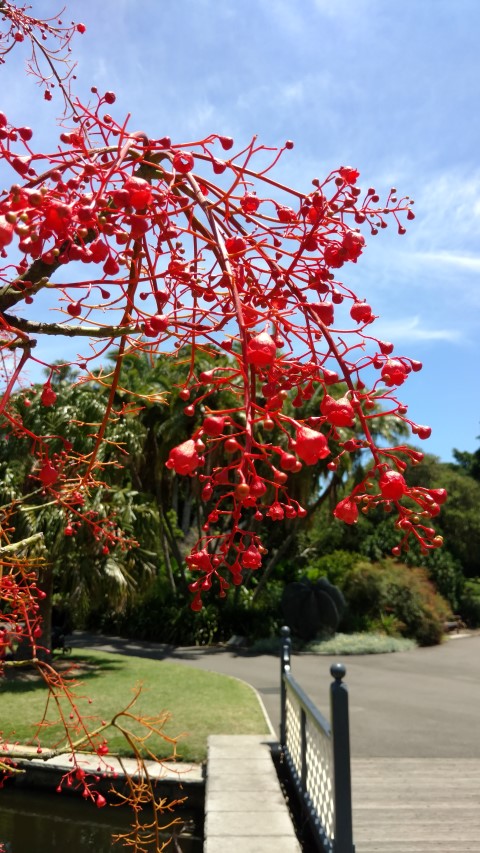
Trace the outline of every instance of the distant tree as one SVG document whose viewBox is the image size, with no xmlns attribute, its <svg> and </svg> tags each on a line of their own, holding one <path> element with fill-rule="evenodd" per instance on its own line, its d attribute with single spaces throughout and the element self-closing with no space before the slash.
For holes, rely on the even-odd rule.
<svg viewBox="0 0 480 853">
<path fill-rule="evenodd" d="M 453 450 L 453 455 L 458 466 L 467 474 L 480 482 L 480 448 L 475 451 L 476 452 L 471 453 L 467 451 L 460 451 L 456 449 Z"/>
</svg>

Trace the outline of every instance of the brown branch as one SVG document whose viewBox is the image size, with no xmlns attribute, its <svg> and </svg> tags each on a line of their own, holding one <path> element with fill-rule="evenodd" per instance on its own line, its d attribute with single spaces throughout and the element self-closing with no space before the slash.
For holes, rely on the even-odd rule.
<svg viewBox="0 0 480 853">
<path fill-rule="evenodd" d="M 75 337 L 114 338 L 134 334 L 137 330 L 136 326 L 90 326 L 78 325 L 74 326 L 66 324 L 44 322 L 29 320 L 4 313 L 4 318 L 12 327 L 28 334 L 40 334 L 60 336 Z"/>
<path fill-rule="evenodd" d="M 43 540 L 44 536 L 42 532 L 38 532 L 26 538 L 21 540 L 2 547 L 0 549 L 0 555 L 6 554 L 20 550 L 22 548 L 26 548 L 35 543 Z"/>
</svg>

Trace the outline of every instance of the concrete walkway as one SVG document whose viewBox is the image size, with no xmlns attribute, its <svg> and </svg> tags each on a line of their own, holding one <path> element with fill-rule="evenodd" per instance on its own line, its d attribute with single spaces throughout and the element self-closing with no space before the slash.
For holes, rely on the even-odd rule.
<svg viewBox="0 0 480 853">
<path fill-rule="evenodd" d="M 264 736 L 234 736 L 218 735 L 209 737 L 208 746 L 207 778 L 205 812 L 205 853 L 288 853 L 298 853 L 301 849 L 295 835 L 291 819 L 278 781 L 271 754 L 272 741 L 268 741 Z"/>
</svg>

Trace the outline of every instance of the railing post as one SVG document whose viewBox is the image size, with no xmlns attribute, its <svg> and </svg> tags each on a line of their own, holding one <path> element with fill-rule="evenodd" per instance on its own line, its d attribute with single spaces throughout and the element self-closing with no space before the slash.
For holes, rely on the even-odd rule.
<svg viewBox="0 0 480 853">
<path fill-rule="evenodd" d="M 333 771 L 335 814 L 334 845 L 334 853 L 355 853 L 353 842 L 350 757 L 348 691 L 346 686 L 342 681 L 347 671 L 343 664 L 333 664 L 330 669 L 331 674 L 334 679 L 330 687 L 332 744 L 333 758 Z"/>
<path fill-rule="evenodd" d="M 281 705 L 280 726 L 280 746 L 286 746 L 286 687 L 284 681 L 284 673 L 290 671 L 290 662 L 291 648 L 292 644 L 290 634 L 290 628 L 284 625 L 281 629 L 281 639 L 280 666 L 281 675 L 280 696 Z"/>
</svg>

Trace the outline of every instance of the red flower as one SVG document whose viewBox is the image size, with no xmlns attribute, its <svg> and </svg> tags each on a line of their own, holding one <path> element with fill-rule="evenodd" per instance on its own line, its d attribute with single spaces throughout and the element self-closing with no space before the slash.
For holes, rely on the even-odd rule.
<svg viewBox="0 0 480 853">
<path fill-rule="evenodd" d="M 243 237 L 236 236 L 225 239 L 225 246 L 230 256 L 240 256 L 246 253 L 247 247 L 247 243 Z"/>
<path fill-rule="evenodd" d="M 350 315 L 354 321 L 361 323 L 369 323 L 374 320 L 374 316 L 372 312 L 371 306 L 365 302 L 354 302 L 350 310 Z"/>
<path fill-rule="evenodd" d="M 49 382 L 44 385 L 40 400 L 42 405 L 46 406 L 50 406 L 54 405 L 57 399 L 57 395 L 51 386 Z"/>
<path fill-rule="evenodd" d="M 353 524 L 357 522 L 358 518 L 358 507 L 355 501 L 350 498 L 345 498 L 337 504 L 333 514 L 338 519 L 348 524 Z"/>
<path fill-rule="evenodd" d="M 310 304 L 318 320 L 326 325 L 332 325 L 334 321 L 334 305 L 329 301 L 323 302 Z"/>
<path fill-rule="evenodd" d="M 267 332 L 262 332 L 250 340 L 247 349 L 247 358 L 250 363 L 258 367 L 265 367 L 271 365 L 275 359 L 276 353 L 276 345 L 274 341 Z"/>
<path fill-rule="evenodd" d="M 355 416 L 354 410 L 349 400 L 345 397 L 336 400 L 327 394 L 326 394 L 322 400 L 320 407 L 322 413 L 332 425 L 340 427 L 353 427 Z"/>
<path fill-rule="evenodd" d="M 341 178 L 346 182 L 344 183 L 351 185 L 355 184 L 360 174 L 358 170 L 352 167 L 346 167 L 342 166 L 339 170 L 339 174 Z"/>
<path fill-rule="evenodd" d="M 327 457 L 330 453 L 326 437 L 322 433 L 304 426 L 297 429 L 295 448 L 297 455 L 308 465 L 313 465 L 318 461 Z"/>
<path fill-rule="evenodd" d="M 177 151 L 173 157 L 172 163 L 175 170 L 181 174 L 185 174 L 191 171 L 194 165 L 194 159 L 193 155 L 189 152 L 183 151 Z"/>
<path fill-rule="evenodd" d="M 285 514 L 283 508 L 279 502 L 274 502 L 269 509 L 266 514 L 274 521 L 278 521 L 283 520 Z"/>
<path fill-rule="evenodd" d="M 151 187 L 149 183 L 143 179 L 132 176 L 128 178 L 124 185 L 123 189 L 128 193 L 129 199 L 129 204 L 137 210 L 139 210 L 147 207 L 151 204 L 153 199 Z"/>
<path fill-rule="evenodd" d="M 259 207 L 260 201 L 257 196 L 253 193 L 246 193 L 240 200 L 240 205 L 244 213 L 255 213 Z"/>
<path fill-rule="evenodd" d="M 200 462 L 198 454 L 195 447 L 195 443 L 191 438 L 171 450 L 166 465 L 167 468 L 174 469 L 177 474 L 183 475 L 192 474 L 197 468 Z"/>
<path fill-rule="evenodd" d="M 277 205 L 277 215 L 280 222 L 285 223 L 293 223 L 297 221 L 297 216 L 295 212 L 292 208 L 285 206 Z"/>
<path fill-rule="evenodd" d="M 381 492 L 383 497 L 388 500 L 398 500 L 404 495 L 407 490 L 407 485 L 403 475 L 392 470 L 387 470 L 380 478 L 379 483 Z"/>
<path fill-rule="evenodd" d="M 346 257 L 346 260 L 356 262 L 359 256 L 360 256 L 365 245 L 365 239 L 361 234 L 353 231 L 347 231 L 342 240 L 342 247 Z"/>
<path fill-rule="evenodd" d="M 390 387 L 394 385 L 399 386 L 403 384 L 407 377 L 409 371 L 403 362 L 398 359 L 388 359 L 383 366 L 381 372 L 382 378 L 386 385 Z"/>
<path fill-rule="evenodd" d="M 11 243 L 13 238 L 14 228 L 13 224 L 7 222 L 4 216 L 0 216 L 0 249 L 7 245 Z"/>
<path fill-rule="evenodd" d="M 334 268 L 338 268 L 342 267 L 346 259 L 346 254 L 343 246 L 337 243 L 331 243 L 325 248 L 324 255 L 324 261 L 327 266 Z"/>
<path fill-rule="evenodd" d="M 260 567 L 262 561 L 261 554 L 255 546 L 251 545 L 242 553 L 241 563 L 244 568 L 256 569 Z"/>
</svg>

